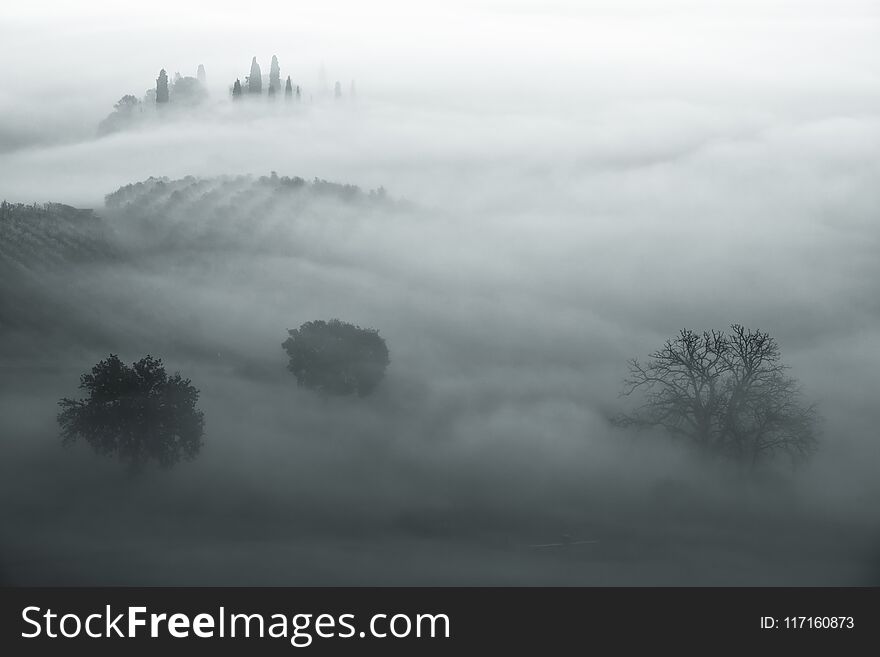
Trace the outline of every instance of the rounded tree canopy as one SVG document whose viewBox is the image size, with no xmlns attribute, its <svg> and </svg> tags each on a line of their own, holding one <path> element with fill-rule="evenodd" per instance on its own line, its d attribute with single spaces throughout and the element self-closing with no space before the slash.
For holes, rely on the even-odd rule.
<svg viewBox="0 0 880 657">
<path fill-rule="evenodd" d="M 204 415 L 196 406 L 200 392 L 178 373 L 171 376 L 167 374 L 161 360 L 148 355 L 130 366 L 125 365 L 117 356 L 112 354 L 92 368 L 91 373 L 81 375 L 80 388 L 88 392 L 85 399 L 77 400 L 66 398 L 59 401 L 62 410 L 57 417 L 65 444 L 83 438 L 99 453 L 120 458 L 133 471 L 139 470 L 152 459 L 163 466 L 170 466 L 182 459 L 192 459 L 201 448 L 204 429 Z"/>
<path fill-rule="evenodd" d="M 357 394 L 362 397 L 370 394 L 380 382 L 389 363 L 389 353 L 385 342 L 375 329 L 367 329 L 335 319 L 327 321 L 320 320 L 303 323 L 298 329 L 290 329 L 288 338 L 282 345 L 290 357 L 288 368 L 297 378 L 298 384 L 325 394 L 340 395 Z"/>
</svg>

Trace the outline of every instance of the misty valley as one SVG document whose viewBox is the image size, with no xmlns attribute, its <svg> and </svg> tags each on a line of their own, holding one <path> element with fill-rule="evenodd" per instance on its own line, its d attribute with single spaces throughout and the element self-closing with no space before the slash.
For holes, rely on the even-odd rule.
<svg viewBox="0 0 880 657">
<path fill-rule="evenodd" d="M 3 576 L 9 583 L 294 583 L 485 583 L 620 584 L 851 583 L 872 576 L 874 525 L 817 510 L 799 487 L 799 471 L 785 458 L 744 469 L 723 458 L 704 458 L 656 427 L 640 432 L 606 413 L 625 374 L 625 363 L 595 352 L 574 369 L 568 350 L 597 338 L 547 325 L 555 340 L 534 340 L 532 325 L 483 315 L 466 271 L 445 273 L 445 261 L 412 261 L 424 229 L 447 247 L 460 237 L 442 213 L 355 186 L 276 175 L 265 176 L 153 178 L 119 188 L 95 212 L 58 204 L 1 206 L 4 419 L 8 456 L 4 461 L 5 524 Z M 75 397 L 79 376 L 109 355 L 122 357 L 101 385 L 105 397 L 130 362 L 150 354 L 192 382 L 203 419 L 204 440 L 183 461 L 150 451 L 133 471 L 117 419 L 79 426 L 80 441 L 59 438 L 58 399 Z M 281 344 L 302 323 L 336 316 L 377 329 L 388 345 L 379 378 L 366 393 L 298 385 Z M 592 376 L 610 392 L 603 397 L 577 381 Z M 132 414 L 134 436 L 146 421 L 143 409 Z M 94 450 L 86 445 L 98 431 L 110 432 Z M 137 439 L 150 446 L 158 425 Z"/>
<path fill-rule="evenodd" d="M 0 98 L 0 582 L 7 585 L 259 585 L 860 586 L 880 584 L 880 406 L 875 402 L 880 358 L 880 97 L 875 14 L 865 3 L 671 3 L 419 3 L 212 3 L 211 8 L 157 3 L 14 4 L 0 10 L 0 49 L 11 62 Z"/>
</svg>

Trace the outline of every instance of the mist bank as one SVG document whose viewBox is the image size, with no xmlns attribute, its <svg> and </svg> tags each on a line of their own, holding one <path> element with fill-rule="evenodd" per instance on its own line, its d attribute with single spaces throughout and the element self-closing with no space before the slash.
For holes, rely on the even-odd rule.
<svg viewBox="0 0 880 657">
<path fill-rule="evenodd" d="M 729 296 L 709 313 L 692 305 L 720 288 L 751 243 L 730 242 L 729 259 L 670 291 L 668 275 L 618 277 L 645 255 L 619 249 L 631 229 L 601 221 L 571 226 L 565 241 L 542 220 L 500 211 L 479 221 L 455 203 L 453 212 L 342 184 L 272 174 L 261 176 L 153 178 L 112 191 L 96 213 L 49 205 L 13 254 L 29 275 L 29 306 L 44 310 L 21 331 L 8 321 L 23 311 L 4 307 L 4 380 L 5 492 L 21 501 L 6 508 L 5 578 L 19 583 L 266 583 L 856 584 L 876 581 L 876 534 L 872 516 L 875 412 L 855 391 L 869 381 L 870 358 L 842 355 L 835 327 L 814 323 L 807 338 L 787 313 L 772 314 L 784 354 L 827 418 L 822 445 L 812 465 L 794 472 L 772 466 L 743 480 L 735 471 L 701 462 L 663 435 L 631 434 L 611 428 L 605 417 L 616 407 L 626 359 L 653 350 L 677 323 L 722 319 L 737 314 L 759 319 L 773 299 Z M 74 393 L 78 375 L 111 351 L 130 361 L 150 352 L 195 381 L 206 416 L 206 448 L 196 461 L 130 480 L 116 463 L 92 455 L 84 444 L 62 450 L 54 420 L 56 399 Z M 295 385 L 280 347 L 287 330 L 311 319 L 335 316 L 379 329 L 391 351 L 391 364 L 379 390 L 364 400 L 327 400 Z M 790 245 L 788 266 L 808 274 L 803 239 Z M 563 535 L 599 543 L 547 551 L 529 546 L 561 541 Z M 849 287 L 850 278 L 841 271 L 829 286 Z M 768 276 L 784 264 L 764 261 Z M 823 304 L 842 303 L 834 293 Z"/>
<path fill-rule="evenodd" d="M 0 55 L 13 62 L 0 93 L 0 199 L 28 205 L 0 218 L 0 463 L 0 578 L 11 583 L 744 584 L 875 584 L 880 570 L 876 514 L 880 413 L 872 396 L 880 363 L 880 234 L 875 220 L 880 199 L 880 87 L 877 83 L 877 14 L 870 2 L 817 3 L 759 2 L 649 2 L 455 3 L 427 8 L 389 0 L 367 6 L 343 1 L 268 5 L 253 13 L 236 3 L 123 5 L 10 5 L 0 10 Z M 723 329 L 733 324 L 766 331 L 777 340 L 788 371 L 824 418 L 819 451 L 802 469 L 776 461 L 747 474 L 700 459 L 662 433 L 620 431 L 606 420 L 627 408 L 619 394 L 630 357 L 644 358 L 681 330 Z M 195 461 L 133 478 L 80 443 L 62 450 L 55 417 L 59 398 L 77 395 L 79 376 L 112 352 L 128 364 L 152 353 L 198 386 L 206 423 L 205 448 Z M 291 328 L 331 317 L 379 330 L 391 354 L 381 386 L 364 399 L 325 399 L 297 386 L 281 346 Z M 96 128 L 125 93 L 146 99 L 160 69 L 189 74 L 206 65 L 205 97 L 195 106 L 159 111 L 100 136 Z M 273 53 L 304 92 L 300 103 L 229 97 L 229 87 L 255 55 L 265 67 Z M 334 80 L 358 82 L 356 99 L 327 94 Z"/>
</svg>

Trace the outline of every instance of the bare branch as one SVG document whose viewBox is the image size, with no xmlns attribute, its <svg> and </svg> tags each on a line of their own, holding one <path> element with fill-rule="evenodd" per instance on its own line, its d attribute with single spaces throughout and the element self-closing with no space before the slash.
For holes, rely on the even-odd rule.
<svg viewBox="0 0 880 657">
<path fill-rule="evenodd" d="M 816 425 L 818 418 L 815 406 L 803 406 L 798 382 L 786 375 L 777 343 L 768 333 L 733 324 L 729 333 L 715 330 L 698 333 L 685 328 L 651 355 L 647 364 L 632 358 L 621 395 L 630 397 L 640 392 L 644 401 L 632 414 L 620 416 L 613 421 L 616 426 L 635 427 L 660 427 L 672 434 L 685 436 L 702 448 L 753 462 L 761 455 L 770 456 L 779 451 L 792 456 L 807 456 L 817 448 Z"/>
</svg>

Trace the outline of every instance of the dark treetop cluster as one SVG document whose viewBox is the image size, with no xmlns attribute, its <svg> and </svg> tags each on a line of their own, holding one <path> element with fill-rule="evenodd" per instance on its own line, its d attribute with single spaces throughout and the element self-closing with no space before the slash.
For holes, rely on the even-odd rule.
<svg viewBox="0 0 880 657">
<path fill-rule="evenodd" d="M 100 455 L 117 457 L 134 473 L 139 471 L 150 461 L 166 467 L 197 455 L 203 443 L 204 415 L 197 407 L 199 391 L 178 373 L 168 375 L 161 360 L 148 355 L 129 366 L 112 354 L 81 376 L 80 387 L 88 393 L 84 399 L 64 398 L 58 402 L 62 409 L 57 418 L 65 445 L 83 439 Z M 289 368 L 295 375 L 299 384 L 325 395 L 357 395 L 363 397 L 371 393 L 381 381 L 389 361 L 387 346 L 376 330 L 363 328 L 334 319 L 307 322 L 298 329 L 289 331 L 290 338 L 283 345 L 290 358 Z"/>
<path fill-rule="evenodd" d="M 112 354 L 81 377 L 80 388 L 87 392 L 87 397 L 79 400 L 64 398 L 59 403 L 62 409 L 58 416 L 64 442 L 68 444 L 82 438 L 100 454 L 116 456 L 134 471 L 139 471 L 148 461 L 155 461 L 164 466 L 170 466 L 182 459 L 192 459 L 201 448 L 204 429 L 204 415 L 197 407 L 199 391 L 178 373 L 171 376 L 167 374 L 161 360 L 148 356 L 129 366 Z"/>
<path fill-rule="evenodd" d="M 356 394 L 362 397 L 370 394 L 380 382 L 389 363 L 389 354 L 386 344 L 375 329 L 366 329 L 334 319 L 308 322 L 295 329 L 289 330 L 289 338 L 282 344 L 290 359 L 288 368 L 296 377 L 299 384 L 325 394 L 336 395 Z"/>
<path fill-rule="evenodd" d="M 104 135 L 126 129 L 151 116 L 165 115 L 177 108 L 192 108 L 200 105 L 208 98 L 206 69 L 200 63 L 195 76 L 185 76 L 177 71 L 171 80 L 165 68 L 159 71 L 154 87 L 147 89 L 142 98 L 132 94 L 124 94 L 114 106 L 114 110 L 98 125 L 98 135 Z M 256 57 L 252 58 L 248 74 L 237 78 L 228 90 L 233 100 L 266 96 L 272 101 L 283 92 L 286 101 L 299 103 L 303 97 L 303 87 L 292 80 L 289 74 L 282 83 L 280 62 L 273 54 L 270 66 L 268 80 L 265 79 Z M 337 100 L 343 99 L 342 84 L 336 80 L 333 90 L 333 97 Z M 348 94 L 352 100 L 355 96 L 355 84 L 352 79 Z M 318 89 L 319 94 L 329 93 L 322 89 Z"/>
</svg>

